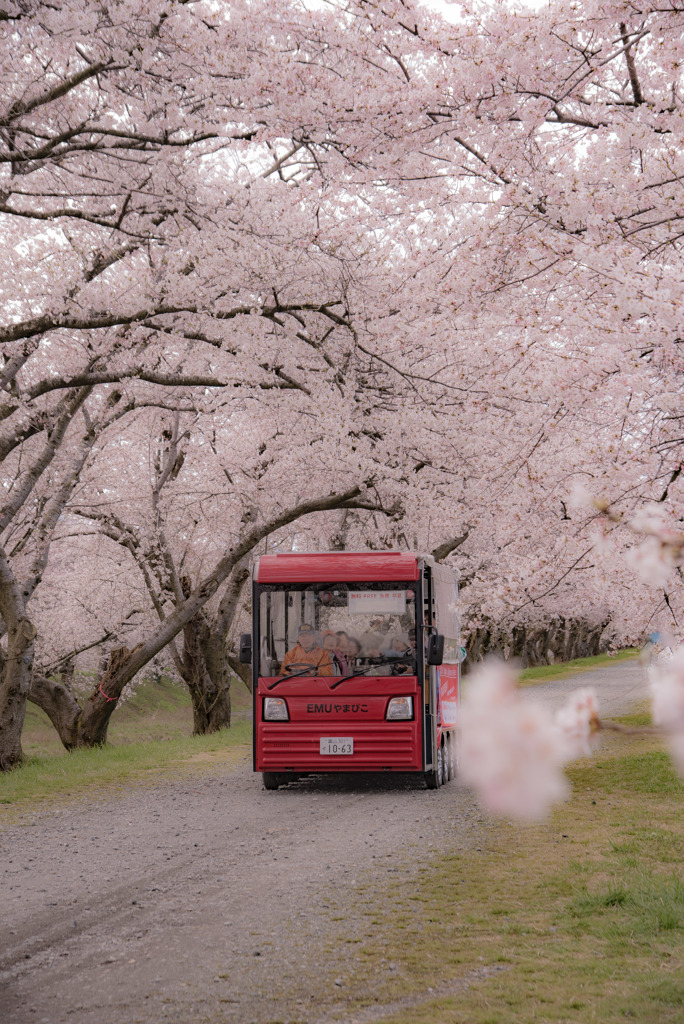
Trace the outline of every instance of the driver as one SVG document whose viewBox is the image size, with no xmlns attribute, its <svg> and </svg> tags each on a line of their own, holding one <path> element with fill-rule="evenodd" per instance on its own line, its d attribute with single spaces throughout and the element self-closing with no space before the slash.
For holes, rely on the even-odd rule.
<svg viewBox="0 0 684 1024">
<path fill-rule="evenodd" d="M 298 629 L 298 641 L 294 648 L 286 653 L 282 663 L 279 675 L 284 676 L 310 666 L 313 674 L 324 676 L 331 676 L 335 674 L 331 658 L 331 653 L 320 645 L 321 639 L 312 626 L 305 624 Z"/>
</svg>

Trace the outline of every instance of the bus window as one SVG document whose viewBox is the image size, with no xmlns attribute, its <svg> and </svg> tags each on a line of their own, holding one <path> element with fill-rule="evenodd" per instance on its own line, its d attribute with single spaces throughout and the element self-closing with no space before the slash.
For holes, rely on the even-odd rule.
<svg viewBox="0 0 684 1024">
<path fill-rule="evenodd" d="M 339 650 L 343 657 L 336 661 L 339 672 L 355 666 L 368 665 L 375 660 L 389 666 L 405 663 L 409 658 L 415 659 L 416 633 L 415 609 L 416 601 L 415 587 L 393 583 L 380 585 L 353 582 L 298 585 L 288 584 L 270 584 L 259 587 L 259 632 L 260 676 L 274 676 L 278 674 L 285 655 L 297 645 L 301 627 L 308 627 L 316 633 L 316 643 L 329 651 Z M 300 674 L 308 674 L 303 665 Z M 310 674 L 317 674 L 313 666 Z"/>
</svg>

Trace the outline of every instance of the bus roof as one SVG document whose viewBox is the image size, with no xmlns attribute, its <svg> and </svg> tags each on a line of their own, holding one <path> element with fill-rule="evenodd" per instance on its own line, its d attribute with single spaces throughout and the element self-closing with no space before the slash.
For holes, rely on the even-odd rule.
<svg viewBox="0 0 684 1024">
<path fill-rule="evenodd" d="M 255 569 L 255 578 L 258 583 L 340 582 L 411 581 L 419 579 L 419 557 L 414 554 L 391 551 L 381 552 L 331 552 L 311 554 L 292 553 L 261 556 Z"/>
</svg>

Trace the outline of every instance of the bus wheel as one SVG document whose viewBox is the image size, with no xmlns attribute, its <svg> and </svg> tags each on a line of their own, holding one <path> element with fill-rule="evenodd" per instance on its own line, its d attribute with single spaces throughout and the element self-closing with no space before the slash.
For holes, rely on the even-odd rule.
<svg viewBox="0 0 684 1024">
<path fill-rule="evenodd" d="M 449 738 L 445 737 L 442 749 L 443 767 L 443 783 L 445 784 L 452 779 L 450 753 L 451 743 Z"/>
<path fill-rule="evenodd" d="M 436 789 L 442 786 L 444 779 L 444 760 L 443 749 L 441 746 L 437 749 L 436 760 L 436 764 L 434 769 L 425 773 L 426 784 L 428 789 Z"/>
<path fill-rule="evenodd" d="M 266 790 L 277 790 L 280 783 L 280 777 L 277 773 L 263 772 L 262 777 L 263 785 Z"/>
<path fill-rule="evenodd" d="M 456 778 L 456 741 L 455 736 L 451 735 L 448 740 L 447 752 L 449 776 L 450 781 Z"/>
</svg>

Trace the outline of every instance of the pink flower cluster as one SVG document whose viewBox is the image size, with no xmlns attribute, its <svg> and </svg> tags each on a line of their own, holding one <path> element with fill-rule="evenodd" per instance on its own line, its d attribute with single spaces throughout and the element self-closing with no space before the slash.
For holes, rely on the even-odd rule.
<svg viewBox="0 0 684 1024">
<path fill-rule="evenodd" d="M 554 724 L 564 751 L 564 763 L 582 756 L 588 756 L 592 750 L 592 741 L 600 727 L 597 698 L 592 688 L 582 688 L 573 692 L 563 706 L 555 713 Z"/>
<path fill-rule="evenodd" d="M 598 729 L 597 703 L 593 691 L 586 689 L 576 691 L 562 709 L 555 715 L 539 702 L 529 699 L 517 687 L 515 674 L 505 663 L 490 661 L 472 675 L 468 681 L 461 709 L 460 771 L 463 781 L 474 789 L 484 807 L 491 812 L 520 820 L 539 820 L 545 817 L 553 804 L 566 798 L 570 787 L 562 768 L 570 760 L 590 752 L 591 737 Z"/>
<path fill-rule="evenodd" d="M 651 667 L 649 673 L 652 701 L 652 713 L 654 724 L 662 728 L 669 734 L 671 750 L 680 774 L 684 774 L 684 647 L 680 646 L 669 660 L 661 661 Z"/>
</svg>

